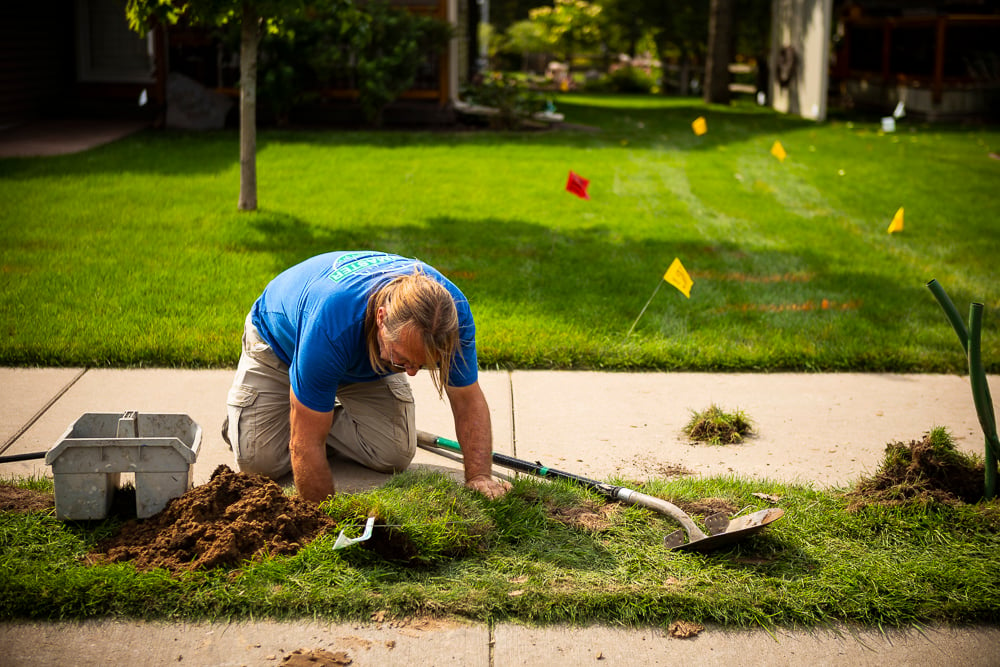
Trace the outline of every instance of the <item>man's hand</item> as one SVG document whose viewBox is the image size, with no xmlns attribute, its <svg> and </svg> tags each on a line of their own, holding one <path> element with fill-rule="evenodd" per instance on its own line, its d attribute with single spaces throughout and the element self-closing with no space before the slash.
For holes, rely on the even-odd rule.
<svg viewBox="0 0 1000 667">
<path fill-rule="evenodd" d="M 511 488 L 511 484 L 507 481 L 495 479 L 490 475 L 481 474 L 469 479 L 466 483 L 467 487 L 480 493 L 489 499 L 494 499 L 499 498 L 506 494 Z"/>
</svg>

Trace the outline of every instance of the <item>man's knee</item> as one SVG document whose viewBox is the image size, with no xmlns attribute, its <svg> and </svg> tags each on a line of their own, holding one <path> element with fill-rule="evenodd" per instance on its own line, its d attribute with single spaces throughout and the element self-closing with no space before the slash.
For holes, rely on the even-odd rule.
<svg viewBox="0 0 1000 667">
<path fill-rule="evenodd" d="M 237 455 L 235 461 L 237 468 L 239 472 L 263 475 L 271 479 L 278 479 L 288 474 L 291 470 L 290 463 L 277 460 L 255 457 L 248 458 Z"/>
<path fill-rule="evenodd" d="M 416 452 L 410 450 L 402 444 L 400 447 L 390 450 L 385 450 L 381 451 L 378 459 L 370 462 L 366 466 L 378 472 L 389 474 L 400 472 L 406 469 L 410 464 Z"/>
</svg>

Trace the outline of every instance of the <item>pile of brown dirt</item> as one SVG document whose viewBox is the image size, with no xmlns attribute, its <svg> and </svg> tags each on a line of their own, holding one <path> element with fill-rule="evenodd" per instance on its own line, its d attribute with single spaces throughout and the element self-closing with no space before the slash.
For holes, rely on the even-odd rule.
<svg viewBox="0 0 1000 667">
<path fill-rule="evenodd" d="M 118 534 L 100 543 L 91 555 L 96 561 L 114 562 L 131 561 L 139 571 L 161 567 L 176 573 L 200 568 L 233 567 L 258 555 L 291 555 L 334 525 L 334 521 L 316 506 L 297 497 L 286 496 L 279 485 L 263 476 L 234 472 L 225 466 L 218 466 L 207 484 L 195 488 L 169 502 L 162 512 L 146 520 L 133 520 L 124 524 Z"/>
<path fill-rule="evenodd" d="M 619 507 L 615 505 L 598 506 L 588 502 L 583 506 L 569 508 L 546 505 L 546 514 L 564 525 L 581 529 L 587 532 L 602 532 L 610 528 L 611 524 L 609 517 L 618 511 Z"/>
<path fill-rule="evenodd" d="M 855 511 L 867 505 L 896 506 L 906 504 L 936 502 L 948 505 L 979 502 L 984 496 L 984 465 L 956 450 L 948 438 L 932 432 L 920 440 L 905 444 L 897 442 L 887 445 L 884 462 L 874 476 L 861 479 L 847 495 L 850 500 L 848 511 Z"/>
</svg>

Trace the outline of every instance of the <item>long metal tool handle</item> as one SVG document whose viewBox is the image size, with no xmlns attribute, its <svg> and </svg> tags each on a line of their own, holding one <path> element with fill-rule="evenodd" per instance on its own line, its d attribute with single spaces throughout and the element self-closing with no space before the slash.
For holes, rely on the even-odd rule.
<svg viewBox="0 0 1000 667">
<path fill-rule="evenodd" d="M 46 451 L 36 452 L 19 454 L 0 456 L 0 463 L 16 462 L 21 461 L 46 458 L 45 457 L 47 453 Z"/>
<path fill-rule="evenodd" d="M 563 479 L 584 485 L 601 493 L 610 499 L 641 506 L 672 517 L 683 526 L 691 542 L 707 538 L 705 534 L 682 509 L 665 500 L 623 487 L 615 486 L 545 466 L 538 462 L 534 463 L 494 452 L 491 459 L 495 464 L 511 469 L 542 477 Z M 417 444 L 432 451 L 437 448 L 448 450 L 458 453 L 462 451 L 459 442 L 422 431 L 417 431 Z"/>
<path fill-rule="evenodd" d="M 617 499 L 617 487 L 570 473 L 548 467 L 538 462 L 533 463 L 528 461 L 493 452 L 492 457 L 493 463 L 507 468 L 541 477 L 565 479 L 587 486 L 613 499 Z M 418 444 L 441 448 L 461 454 L 462 450 L 460 444 L 456 441 L 418 430 L 417 435 Z"/>
</svg>

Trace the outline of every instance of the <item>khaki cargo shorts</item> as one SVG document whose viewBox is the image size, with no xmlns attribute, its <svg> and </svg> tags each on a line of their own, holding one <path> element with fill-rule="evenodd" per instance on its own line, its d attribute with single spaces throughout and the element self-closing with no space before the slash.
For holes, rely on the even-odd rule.
<svg viewBox="0 0 1000 667">
<path fill-rule="evenodd" d="M 223 430 L 233 450 L 239 471 L 262 474 L 276 479 L 291 471 L 289 448 L 290 432 L 290 384 L 289 369 L 262 339 L 248 316 L 245 323 L 240 361 L 227 399 L 227 421 Z M 345 384 L 338 387 L 334 422 L 326 441 L 327 447 L 367 467 L 380 472 L 395 472 L 405 469 L 414 457 L 416 449 L 415 410 L 412 392 L 405 374 L 398 373 L 370 382 Z"/>
</svg>

